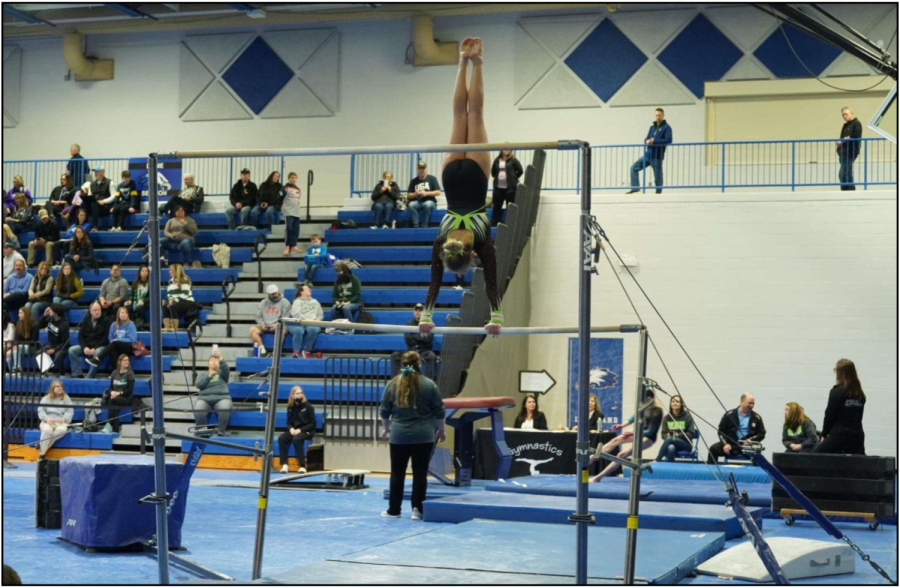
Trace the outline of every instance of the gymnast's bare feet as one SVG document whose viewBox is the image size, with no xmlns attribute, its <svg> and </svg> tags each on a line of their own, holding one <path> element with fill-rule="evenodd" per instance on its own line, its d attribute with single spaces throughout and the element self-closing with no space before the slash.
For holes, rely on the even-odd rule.
<svg viewBox="0 0 900 588">
<path fill-rule="evenodd" d="M 472 46 L 475 40 L 475 39 L 471 37 L 467 37 L 461 42 L 460 47 L 460 57 L 463 62 L 470 59 L 472 51 Z"/>
<path fill-rule="evenodd" d="M 589 483 L 598 483 L 602 480 L 602 476 L 603 475 L 599 474 L 595 476 L 594 476 L 589 479 Z"/>
<path fill-rule="evenodd" d="M 474 64 L 479 64 L 479 65 L 483 63 L 483 58 L 482 54 L 483 50 L 483 41 L 479 38 L 474 38 L 470 46 L 470 50 L 469 57 L 470 61 Z"/>
</svg>

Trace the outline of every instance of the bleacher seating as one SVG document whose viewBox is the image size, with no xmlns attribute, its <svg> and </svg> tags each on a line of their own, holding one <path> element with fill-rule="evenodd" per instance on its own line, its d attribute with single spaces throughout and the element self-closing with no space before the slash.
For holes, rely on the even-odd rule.
<svg viewBox="0 0 900 588">
<path fill-rule="evenodd" d="M 411 307 L 416 304 L 424 302 L 427 292 L 427 288 L 370 288 L 363 283 L 362 296 L 367 306 L 401 305 L 407 307 Z M 462 299 L 463 291 L 445 287 L 439 293 L 436 304 L 443 305 L 458 306 Z M 318 287 L 314 289 L 314 298 L 320 302 L 325 310 L 327 320 L 328 312 L 326 306 L 330 307 L 333 303 L 332 288 Z M 289 300 L 293 300 L 295 293 L 295 289 L 286 289 L 283 294 Z"/>
<path fill-rule="evenodd" d="M 193 284 L 221 284 L 224 279 L 228 276 L 239 277 L 241 270 L 232 268 L 227 269 L 219 268 L 185 268 L 185 272 L 191 280 Z M 98 273 L 90 272 L 81 272 L 80 277 L 84 285 L 95 284 L 100 284 L 109 277 L 109 272 L 106 270 Z M 139 268 L 121 268 L 121 277 L 130 284 L 137 276 Z M 55 269 L 51 272 L 55 279 L 59 270 Z"/>
<path fill-rule="evenodd" d="M 353 230 L 342 229 L 334 230 L 330 229 L 326 231 L 324 238 L 329 244 L 378 243 L 433 243 L 438 234 L 438 227 L 430 228 L 412 228 L 392 230 L 363 230 L 359 229 Z M 495 238 L 497 229 L 493 228 L 491 233 Z"/>
<path fill-rule="evenodd" d="M 354 275 L 359 278 L 363 285 L 374 284 L 430 284 L 431 267 L 411 268 L 370 268 L 364 267 L 352 270 Z M 332 268 L 320 268 L 314 276 L 314 283 L 326 283 L 333 284 L 336 279 L 336 271 Z M 444 271 L 442 280 L 444 284 L 455 284 L 457 277 L 452 272 Z M 298 280 L 303 282 L 305 269 L 301 267 L 298 273 Z M 465 277 L 465 281 L 471 281 L 473 270 L 469 270 Z"/>
<path fill-rule="evenodd" d="M 88 308 L 77 308 L 67 312 L 67 319 L 69 320 L 71 329 L 76 327 L 88 312 Z M 204 325 L 206 324 L 206 320 L 212 312 L 208 310 L 200 310 L 200 323 Z M 182 318 L 182 323 L 184 322 Z"/>
<path fill-rule="evenodd" d="M 383 352 L 406 351 L 407 347 L 402 334 L 352 334 L 337 335 L 321 334 L 316 341 L 316 351 L 374 351 Z M 274 344 L 274 335 L 268 334 L 262 336 L 263 343 L 268 350 L 272 349 Z M 440 352 L 443 335 L 434 335 L 434 352 Z M 284 350 L 292 350 L 292 337 L 288 336 L 284 342 Z"/>
<path fill-rule="evenodd" d="M 42 387 L 35 391 L 33 383 L 6 375 L 4 379 L 4 388 L 6 392 L 46 394 L 51 383 L 57 379 L 61 380 L 66 391 L 70 396 L 102 396 L 103 392 L 109 387 L 109 378 L 88 379 L 64 377 L 60 378 L 46 377 L 41 380 Z M 144 379 L 135 379 L 134 396 L 150 396 L 150 391 L 149 381 Z M 132 359 L 132 365 L 139 361 L 143 361 L 148 358 Z"/>
<path fill-rule="evenodd" d="M 296 359 L 284 358 L 281 362 L 281 374 L 287 376 L 322 376 L 326 371 L 327 358 Z M 345 374 L 354 375 L 374 375 L 385 376 L 389 375 L 390 367 L 387 362 L 369 362 L 363 361 L 358 363 L 354 362 L 347 362 Z M 244 374 L 253 374 L 261 372 L 271 365 L 271 358 L 238 357 L 233 368 L 238 372 Z"/>
<path fill-rule="evenodd" d="M 105 451 L 112 450 L 113 446 L 113 441 L 120 435 L 116 433 L 80 433 L 70 432 L 54 442 L 53 448 L 62 449 L 105 450 Z M 40 438 L 40 430 L 29 430 L 25 432 L 25 444 L 37 444 Z"/>
</svg>

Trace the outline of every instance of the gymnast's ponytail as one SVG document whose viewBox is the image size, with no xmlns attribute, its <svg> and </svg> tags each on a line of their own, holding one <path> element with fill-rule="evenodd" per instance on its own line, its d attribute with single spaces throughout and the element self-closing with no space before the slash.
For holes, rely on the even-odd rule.
<svg viewBox="0 0 900 588">
<path fill-rule="evenodd" d="M 419 378 L 421 374 L 421 359 L 418 353 L 414 351 L 409 351 L 402 356 L 401 361 L 401 373 L 394 379 L 397 381 L 396 394 L 396 405 L 403 408 L 415 407 L 417 403 L 417 397 L 419 390 Z"/>
</svg>

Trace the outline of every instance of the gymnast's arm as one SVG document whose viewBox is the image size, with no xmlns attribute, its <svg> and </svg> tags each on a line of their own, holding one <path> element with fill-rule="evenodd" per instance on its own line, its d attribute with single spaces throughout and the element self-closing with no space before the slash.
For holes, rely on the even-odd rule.
<svg viewBox="0 0 900 588">
<path fill-rule="evenodd" d="M 433 246 L 431 261 L 431 272 L 430 283 L 425 302 L 425 309 L 420 320 L 420 333 L 428 334 L 433 326 L 433 312 L 441 286 L 444 268 L 441 258 L 441 254 L 443 243 L 441 239 L 437 239 Z"/>
<path fill-rule="evenodd" d="M 500 312 L 500 300 L 498 292 L 496 261 L 496 254 L 493 242 L 489 237 L 475 250 L 481 260 L 484 273 L 485 285 L 486 293 L 490 303 L 492 311 L 496 312 Z M 502 325 L 502 314 L 500 324 Z"/>
</svg>

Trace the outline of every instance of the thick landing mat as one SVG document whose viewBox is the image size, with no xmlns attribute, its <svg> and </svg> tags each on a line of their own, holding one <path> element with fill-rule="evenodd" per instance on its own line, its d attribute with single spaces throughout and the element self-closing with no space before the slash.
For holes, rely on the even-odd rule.
<svg viewBox="0 0 900 588">
<path fill-rule="evenodd" d="M 689 480 L 664 480 L 651 478 L 641 480 L 641 501 L 724 505 L 728 497 L 721 484 L 715 481 Z M 576 475 L 538 475 L 522 477 L 503 481 L 490 481 L 485 484 L 485 490 L 497 492 L 576 497 Z M 628 500 L 631 479 L 621 478 L 606 478 L 601 483 L 588 485 L 589 497 L 619 500 Z M 746 490 L 749 496 L 751 506 L 769 507 L 771 502 L 771 484 L 739 483 L 740 490 Z"/>
<path fill-rule="evenodd" d="M 459 496 L 425 500 L 424 509 L 425 521 L 460 523 L 476 519 L 523 522 L 569 524 L 568 518 L 574 510 L 575 500 L 568 497 L 547 496 L 486 491 Z M 657 503 L 648 502 L 640 505 L 640 529 L 675 530 L 711 533 L 725 533 L 728 539 L 742 537 L 744 533 L 737 519 L 730 509 L 714 505 Z M 596 515 L 596 526 L 625 528 L 627 516 L 627 500 L 591 499 L 589 503 L 589 511 Z M 750 512 L 761 528 L 764 509 L 751 506 Z"/>
<path fill-rule="evenodd" d="M 654 463 L 652 467 L 653 472 L 646 471 L 642 474 L 642 478 L 651 479 L 690 480 L 706 480 L 715 481 L 713 470 L 718 475 L 720 471 L 711 466 L 701 463 Z M 740 465 L 729 465 L 719 464 L 719 467 L 724 474 L 733 473 L 738 483 L 772 483 L 769 475 L 762 469 L 754 466 Z M 630 477 L 630 470 L 626 470 L 624 475 L 626 478 Z"/>
<path fill-rule="evenodd" d="M 260 583 L 309 584 L 327 583 L 406 584 L 429 584 L 433 580 L 439 584 L 521 584 L 540 583 L 563 584 L 574 582 L 575 529 L 565 526 L 477 520 L 422 534 L 262 579 Z M 638 535 L 636 577 L 642 583 L 673 584 L 724 547 L 725 539 L 721 533 L 701 533 L 643 530 Z M 588 530 L 589 549 L 604 556 L 589 558 L 588 577 L 595 583 L 621 578 L 624 564 L 625 529 L 593 527 Z"/>
</svg>

